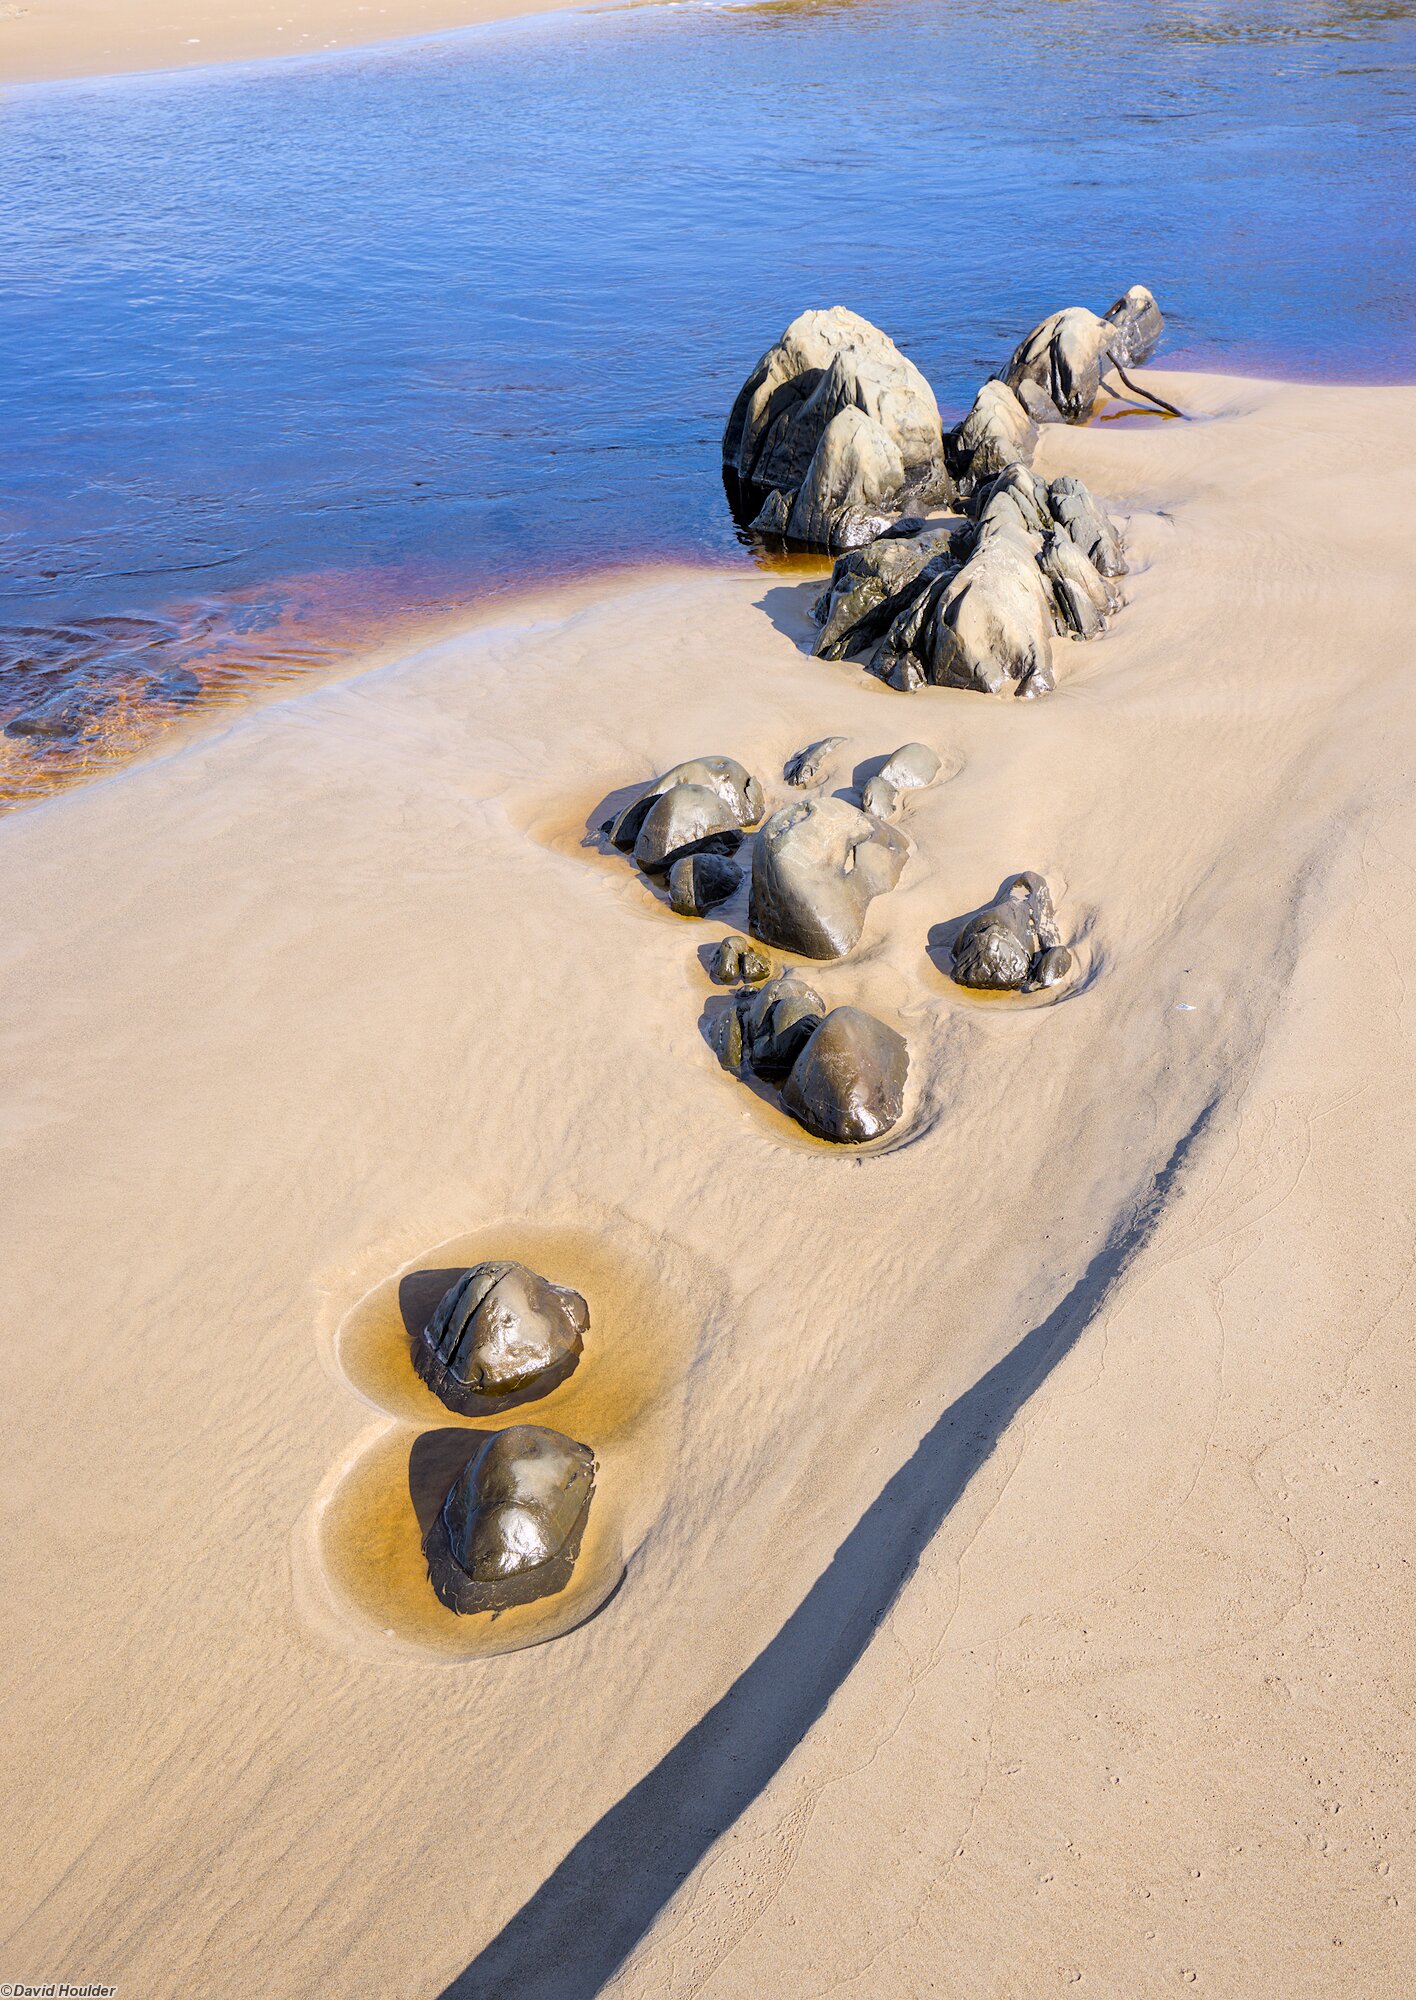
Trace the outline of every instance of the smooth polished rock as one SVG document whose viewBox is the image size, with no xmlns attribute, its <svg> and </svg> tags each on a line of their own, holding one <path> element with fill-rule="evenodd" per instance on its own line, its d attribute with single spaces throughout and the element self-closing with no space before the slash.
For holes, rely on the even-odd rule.
<svg viewBox="0 0 1416 2000">
<path fill-rule="evenodd" d="M 779 1083 L 788 1073 L 809 1036 L 827 1011 L 821 996 L 795 971 L 788 971 L 760 987 L 740 992 L 730 1015 L 726 1017 L 718 1054 L 725 1067 L 740 1073 L 747 1071 L 766 1081 Z"/>
<path fill-rule="evenodd" d="M 764 942 L 817 960 L 841 957 L 858 943 L 870 901 L 895 886 L 909 850 L 901 834 L 841 799 L 829 797 L 794 802 L 772 814 L 759 831 L 753 847 L 749 927 Z"/>
<path fill-rule="evenodd" d="M 643 821 L 634 845 L 634 861 L 648 874 L 666 873 L 678 858 L 694 852 L 712 851 L 721 855 L 733 853 L 741 840 L 741 826 L 735 814 L 718 792 L 696 784 L 678 784 L 655 799 Z"/>
<path fill-rule="evenodd" d="M 518 1424 L 481 1439 L 447 1495 L 425 1537 L 424 1550 L 434 1591 L 449 1609 L 462 1614 L 500 1611 L 554 1594 L 568 1585 L 579 1551 L 593 1493 L 597 1467 L 591 1449 L 547 1428 Z"/>
<path fill-rule="evenodd" d="M 660 798 L 680 785 L 691 785 L 716 793 L 730 810 L 735 824 L 745 828 L 759 821 L 766 806 L 759 781 L 735 758 L 714 755 L 688 760 L 672 767 L 640 792 L 604 829 L 611 843 L 624 852 L 632 852 L 648 814 Z"/>
<path fill-rule="evenodd" d="M 926 788 L 934 783 L 941 771 L 941 760 L 937 752 L 923 743 L 912 741 L 900 747 L 888 758 L 879 775 L 897 792 Z"/>
<path fill-rule="evenodd" d="M 711 963 L 710 974 L 715 982 L 722 985 L 755 984 L 770 979 L 775 969 L 772 959 L 749 939 L 734 932 L 722 939 Z"/>
<path fill-rule="evenodd" d="M 1011 465 L 1031 466 L 1038 442 L 1038 427 L 1016 393 L 1004 382 L 994 379 L 983 383 L 967 416 L 950 436 L 949 448 L 959 474 L 975 481 L 992 477 Z"/>
<path fill-rule="evenodd" d="M 470 1267 L 459 1276 L 411 1343 L 414 1369 L 446 1406 L 462 1414 L 485 1414 L 504 1404 L 508 1397 L 547 1392 L 574 1370 L 589 1324 L 589 1309 L 583 1296 L 571 1288 L 555 1285 L 517 1261 L 493 1260 Z"/>
<path fill-rule="evenodd" d="M 816 1026 L 793 1064 L 782 1091 L 783 1104 L 810 1133 L 834 1143 L 861 1143 L 884 1136 L 897 1124 L 902 1113 L 909 1063 L 907 1044 L 897 1032 L 862 1010 L 846 1005 L 833 1010 Z"/>
<path fill-rule="evenodd" d="M 792 505 L 786 537 L 806 547 L 833 551 L 862 545 L 876 536 L 888 517 L 883 512 L 905 482 L 905 465 L 889 432 L 861 410 L 849 404 L 833 416 L 814 453 Z"/>
<path fill-rule="evenodd" d="M 998 901 L 965 924 L 953 944 L 953 976 L 960 984 L 982 990 L 1023 991 L 1055 984 L 1071 970 L 1072 956 L 1060 944 L 1050 891 L 1042 876 L 1028 872 L 1012 878 Z"/>
<path fill-rule="evenodd" d="M 1142 286 L 1132 286 L 1102 317 L 1083 307 L 1072 307 L 1048 316 L 1017 346 L 1002 376 L 1016 394 L 1027 382 L 1043 393 L 1067 423 L 1083 423 L 1091 416 L 1100 392 L 1102 379 L 1114 359 L 1124 366 L 1138 365 L 1151 355 L 1165 326 L 1153 296 Z"/>
</svg>

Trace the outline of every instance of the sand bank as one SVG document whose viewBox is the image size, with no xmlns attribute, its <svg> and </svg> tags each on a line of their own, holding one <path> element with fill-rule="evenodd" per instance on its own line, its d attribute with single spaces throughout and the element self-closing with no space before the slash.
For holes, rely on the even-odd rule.
<svg viewBox="0 0 1416 2000">
<path fill-rule="evenodd" d="M 658 571 L 507 616 L 371 672 L 264 707 L 211 738 L 0 823 L 7 1379 L 4 1710 L 12 1755 L 4 1929 L 14 1976 L 106 1980 L 133 1994 L 408 1995 L 527 1996 L 698 1996 L 1208 1992 L 1361 1999 L 1402 1989 L 1411 1954 L 1410 1272 L 1413 1141 L 1405 942 L 1413 921 L 1410 527 L 1416 515 L 1416 391 L 1313 389 L 1157 374 L 1204 422 L 1045 433 L 1045 469 L 1079 471 L 1131 524 L 1130 607 L 1100 642 L 1063 650 L 1058 694 L 1033 705 L 934 691 L 906 697 L 804 652 L 809 581 Z M 674 918 L 628 867 L 581 844 L 606 794 L 694 752 L 735 753 L 781 793 L 783 758 L 828 731 L 865 759 L 915 736 L 963 762 L 905 821 L 916 852 L 852 960 L 819 973 L 826 998 L 871 1006 L 909 1036 L 913 1086 L 900 1142 L 864 1161 L 813 1144 L 716 1066 L 699 1023 L 713 996 L 698 953 L 727 926 Z M 423 1438 L 456 1427 L 399 1365 L 388 1280 L 506 1237 L 592 1299 L 585 1361 L 535 1412 L 594 1444 L 623 1584 L 599 1615 L 548 1646 L 468 1661 L 424 1618 L 413 1569 Z M 991 1008 L 963 998 L 929 957 L 929 934 L 1025 867 L 1048 874 L 1086 975 L 1051 1005 Z"/>
<path fill-rule="evenodd" d="M 123 72 L 159 70 L 312 53 L 434 33 L 521 15 L 565 11 L 594 0 L 0 0 L 0 84 Z"/>
</svg>

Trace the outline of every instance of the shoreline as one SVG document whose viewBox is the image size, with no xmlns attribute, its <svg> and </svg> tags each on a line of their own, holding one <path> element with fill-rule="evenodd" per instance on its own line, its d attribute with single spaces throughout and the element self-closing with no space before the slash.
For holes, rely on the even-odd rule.
<svg viewBox="0 0 1416 2000">
<path fill-rule="evenodd" d="M 1400 1846 L 1413 1632 L 1402 1590 L 1411 1392 L 1405 976 L 1416 824 L 1405 781 L 1416 389 L 1316 388 L 1186 374 L 1195 423 L 1045 430 L 1039 470 L 1077 473 L 1129 527 L 1128 608 L 1097 641 L 1061 647 L 1057 693 L 1032 704 L 936 689 L 907 695 L 806 651 L 811 581 L 673 566 L 497 605 L 488 620 L 244 708 L 223 727 L 0 821 L 7 1067 L 0 1144 L 11 1227 L 0 1260 L 13 1331 L 4 1441 L 15 1505 L 0 1575 L 28 1644 L 2 1663 L 18 1766 L 4 1921 L 17 1959 L 69 1980 L 295 1996 L 510 1991 L 498 1953 L 522 1952 L 525 1999 L 587 2000 L 609 1969 L 624 2000 L 923 1990 L 956 1957 L 991 1991 L 1041 1992 L 1076 1972 L 1101 1991 L 1240 1990 L 1263 1964 L 1295 2000 L 1366 2000 L 1404 1950 L 1410 1860 Z M 395 1568 L 425 1416 L 358 1361 L 351 1331 L 398 1271 L 509 1238 L 593 1283 L 585 1361 L 529 1415 L 593 1443 L 627 1573 L 599 1613 L 550 1645 L 451 1667 L 415 1635 L 343 1606 L 322 1523 Z M 898 1142 L 867 1157 L 812 1146 L 714 1060 L 702 952 L 729 926 L 674 917 L 629 866 L 586 841 L 611 794 L 693 754 L 739 756 L 781 803 L 784 758 L 830 732 L 863 761 L 917 736 L 961 766 L 906 811 L 911 857 L 849 961 L 814 969 L 829 1004 L 861 1004 L 905 1033 L 912 1073 Z M 1027 867 L 1047 876 L 1089 976 L 1043 1007 L 991 1008 L 962 999 L 928 954 L 930 931 Z M 555 1887 L 574 1853 L 605 1902 L 592 1938 Z"/>
<path fill-rule="evenodd" d="M 15 12 L 0 4 L 0 89 L 87 80 L 125 79 L 414 44 L 465 30 L 571 13 L 623 11 L 644 0 L 236 0 L 179 0 L 180 17 L 163 11 L 156 0 L 11 0 Z"/>
</svg>

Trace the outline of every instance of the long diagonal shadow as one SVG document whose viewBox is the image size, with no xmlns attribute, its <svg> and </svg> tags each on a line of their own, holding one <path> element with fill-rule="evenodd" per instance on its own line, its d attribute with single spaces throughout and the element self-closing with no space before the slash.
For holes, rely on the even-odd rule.
<svg viewBox="0 0 1416 2000">
<path fill-rule="evenodd" d="M 941 1416 L 842 1542 L 832 1560 L 778 1632 L 694 1727 L 584 1835 L 503 1929 L 445 1989 L 439 2000 L 593 2000 L 714 1843 L 765 1788 L 844 1682 L 946 1516 L 1019 1409 L 1078 1339 L 1112 1285 L 1149 1238 L 1177 1176 L 1215 1109 L 1211 1099 L 1059 1305 Z"/>
</svg>

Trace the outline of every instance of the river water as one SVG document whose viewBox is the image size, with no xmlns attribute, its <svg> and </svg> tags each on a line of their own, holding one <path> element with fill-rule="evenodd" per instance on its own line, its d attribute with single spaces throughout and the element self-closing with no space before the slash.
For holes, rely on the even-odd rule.
<svg viewBox="0 0 1416 2000">
<path fill-rule="evenodd" d="M 1119 4 L 1119 0 L 778 0 L 778 4 L 654 6 L 517 23 L 324 59 L 11 90 L 0 97 L 0 721 L 42 731 L 4 737 L 0 795 L 11 803 L 101 767 L 192 709 L 329 661 L 399 627 L 528 583 L 649 557 L 746 563 L 718 483 L 719 434 L 734 391 L 759 353 L 804 305 L 846 303 L 887 328 L 956 413 L 1032 322 L 1062 303 L 1104 306 L 1131 281 L 1154 289 L 1170 322 L 1161 362 L 1347 380 L 1416 378 L 1416 8 L 1404 4 Z"/>
</svg>

